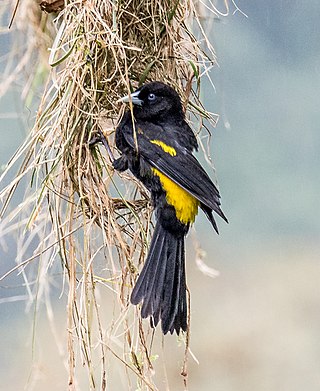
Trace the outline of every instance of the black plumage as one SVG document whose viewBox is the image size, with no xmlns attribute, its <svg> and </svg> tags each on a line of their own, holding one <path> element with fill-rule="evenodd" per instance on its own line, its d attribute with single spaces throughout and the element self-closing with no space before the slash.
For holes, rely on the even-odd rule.
<svg viewBox="0 0 320 391">
<path fill-rule="evenodd" d="M 169 86 L 160 82 L 153 82 L 145 85 L 129 96 L 122 99 L 123 103 L 131 99 L 134 105 L 133 112 L 134 122 L 130 111 L 126 112 L 116 131 L 116 146 L 122 154 L 113 164 L 115 169 L 122 171 L 129 169 L 145 186 L 150 192 L 156 216 L 156 224 L 146 261 L 131 295 L 131 302 L 136 305 L 142 302 L 141 313 L 143 318 L 151 317 L 151 324 L 154 328 L 161 320 L 163 334 L 187 330 L 186 274 L 185 269 L 185 236 L 197 213 L 198 205 L 202 209 L 217 232 L 218 228 L 213 216 L 213 211 L 226 221 L 227 220 L 220 207 L 220 196 L 218 190 L 198 161 L 191 153 L 199 147 L 192 130 L 186 122 L 179 95 Z"/>
</svg>

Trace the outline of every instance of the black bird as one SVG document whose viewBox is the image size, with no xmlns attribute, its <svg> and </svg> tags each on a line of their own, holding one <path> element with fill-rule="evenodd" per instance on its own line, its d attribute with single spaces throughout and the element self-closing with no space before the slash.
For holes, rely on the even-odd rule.
<svg viewBox="0 0 320 391">
<path fill-rule="evenodd" d="M 180 98 L 176 90 L 161 82 L 152 82 L 144 85 L 129 96 L 124 97 L 119 101 L 133 103 L 133 121 L 131 112 L 127 111 L 116 130 L 116 145 L 122 155 L 112 163 L 114 168 L 121 172 L 128 169 L 141 181 L 150 192 L 156 216 L 156 224 L 146 261 L 131 295 L 131 303 L 136 305 L 142 301 L 141 314 L 143 318 L 151 317 L 151 326 L 155 327 L 161 320 L 163 334 L 187 330 L 187 310 L 185 260 L 185 237 L 198 212 L 198 206 L 203 210 L 218 234 L 218 229 L 213 216 L 213 211 L 226 221 L 227 219 L 220 208 L 220 196 L 218 190 L 192 153 L 198 149 L 198 143 L 192 130 L 186 122 Z"/>
</svg>

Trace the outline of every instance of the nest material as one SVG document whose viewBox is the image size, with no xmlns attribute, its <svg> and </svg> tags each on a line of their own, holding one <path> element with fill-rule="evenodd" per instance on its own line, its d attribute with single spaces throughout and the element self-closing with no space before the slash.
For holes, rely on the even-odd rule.
<svg viewBox="0 0 320 391">
<path fill-rule="evenodd" d="M 42 30 L 47 41 L 49 31 L 54 37 L 49 59 L 51 69 L 48 82 L 40 103 L 34 127 L 26 141 L 9 164 L 4 176 L 19 160 L 23 159 L 18 175 L 1 193 L 3 218 L 16 187 L 23 178 L 32 178 L 32 195 L 24 200 L 24 208 L 31 210 L 26 227 L 31 231 L 36 227 L 45 227 L 38 247 L 29 261 L 34 260 L 37 255 L 49 254 L 41 267 L 46 271 L 60 258 L 69 281 L 68 296 L 68 329 L 73 330 L 68 336 L 69 382 L 71 389 L 75 380 L 75 339 L 80 343 L 82 360 L 88 365 L 91 388 L 95 387 L 96 380 L 93 374 L 93 347 L 92 317 L 96 325 L 101 347 L 101 389 L 106 388 L 105 361 L 106 351 L 110 351 L 144 384 L 151 389 L 157 389 L 151 379 L 150 351 L 146 346 L 146 337 L 136 311 L 134 323 L 132 306 L 128 312 L 129 295 L 136 276 L 138 264 L 143 261 L 150 232 L 152 211 L 148 195 L 143 187 L 129 174 L 115 175 L 109 158 L 102 147 L 90 148 L 88 142 L 95 133 L 102 130 L 115 154 L 113 136 L 116 125 L 123 114 L 123 107 L 115 102 L 119 97 L 149 80 L 161 80 L 173 86 L 181 95 L 186 109 L 201 118 L 212 118 L 203 108 L 199 99 L 200 76 L 215 63 L 214 51 L 204 36 L 211 59 L 204 51 L 188 24 L 192 21 L 199 22 L 193 0 L 178 1 L 161 0 L 129 1 L 92 0 L 88 1 L 68 1 L 55 19 L 56 33 L 52 34 L 53 28 Z M 96 296 L 97 284 L 115 291 L 119 310 L 114 312 L 112 325 L 107 333 L 101 322 Z M 23 0 L 20 8 L 32 5 L 34 19 L 42 25 L 51 23 L 49 17 L 41 11 L 37 3 Z M 119 333 L 122 327 L 122 338 L 126 341 L 120 358 L 105 337 Z M 97 272 L 94 265 L 102 251 L 108 266 Z M 9 220 L 17 217 L 20 212 L 15 209 Z M 201 23 L 197 28 L 202 35 Z"/>
</svg>

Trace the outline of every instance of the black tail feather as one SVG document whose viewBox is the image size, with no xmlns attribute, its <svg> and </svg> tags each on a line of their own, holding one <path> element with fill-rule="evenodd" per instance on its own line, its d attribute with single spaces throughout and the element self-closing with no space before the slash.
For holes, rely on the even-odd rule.
<svg viewBox="0 0 320 391">
<path fill-rule="evenodd" d="M 151 243 L 149 253 L 143 268 L 133 290 L 130 299 L 132 304 L 136 305 L 140 303 L 145 297 L 147 291 L 150 284 L 150 279 L 154 278 L 156 274 L 157 268 L 159 265 L 160 253 L 158 248 L 160 243 L 161 245 L 162 239 L 159 230 L 156 229 L 154 232 Z M 149 262 L 151 258 L 154 262 Z"/>
<path fill-rule="evenodd" d="M 173 333 L 175 328 L 175 330 L 179 336 L 179 330 L 181 329 L 185 331 L 187 330 L 187 309 L 186 288 L 186 283 L 185 268 L 182 268 L 181 280 L 179 297 L 180 299 L 179 304 L 177 321 L 175 322 L 174 326 L 175 327 L 170 330 L 171 334 Z M 184 245 L 183 247 L 183 253 L 184 251 Z M 184 258 L 184 253 L 183 256 Z"/>
<path fill-rule="evenodd" d="M 149 253 L 143 268 L 131 295 L 131 304 L 137 304 L 143 301 L 141 315 L 144 319 L 151 315 L 151 324 L 154 328 L 161 319 L 162 330 L 165 335 L 169 330 L 171 334 L 175 331 L 179 334 L 180 330 L 186 331 L 187 327 L 186 277 L 185 272 L 185 263 L 184 236 L 177 237 L 163 228 L 160 223 L 157 223 L 151 243 Z"/>
<path fill-rule="evenodd" d="M 163 307 L 163 313 L 162 330 L 165 335 L 169 330 L 173 330 L 176 323 L 179 319 L 177 316 L 180 300 L 180 294 L 181 278 L 182 270 L 183 266 L 181 265 L 182 245 L 184 241 L 184 238 L 179 238 L 175 244 L 177 245 L 173 248 L 171 253 L 170 253 L 167 265 L 172 265 L 172 272 L 170 269 L 166 275 L 167 278 L 165 282 L 165 292 L 164 299 L 162 303 Z M 184 256 L 183 259 L 184 262 Z"/>
<path fill-rule="evenodd" d="M 165 269 L 162 265 L 162 257 L 166 252 L 166 245 L 165 238 L 160 237 L 155 244 L 151 255 L 152 261 L 148 263 L 155 266 L 153 267 L 149 267 L 146 273 L 149 277 L 149 284 L 145 286 L 144 293 L 144 298 L 142 307 L 141 312 L 142 317 L 146 318 L 149 316 L 154 316 L 155 310 L 159 307 L 159 303 L 161 298 L 159 294 L 159 284 L 160 286 L 160 290 L 163 284 Z M 157 324 L 159 320 L 155 323 Z"/>
</svg>

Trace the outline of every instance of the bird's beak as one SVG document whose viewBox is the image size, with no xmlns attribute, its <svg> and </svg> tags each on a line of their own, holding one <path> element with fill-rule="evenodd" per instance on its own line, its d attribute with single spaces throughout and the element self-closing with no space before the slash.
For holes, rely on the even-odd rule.
<svg viewBox="0 0 320 391">
<path fill-rule="evenodd" d="M 140 107 L 143 103 L 143 101 L 142 100 L 138 98 L 140 92 L 139 90 L 134 92 L 129 95 L 123 97 L 118 100 L 117 103 L 129 103 L 130 101 L 131 100 L 134 105 L 139 105 Z"/>
</svg>

